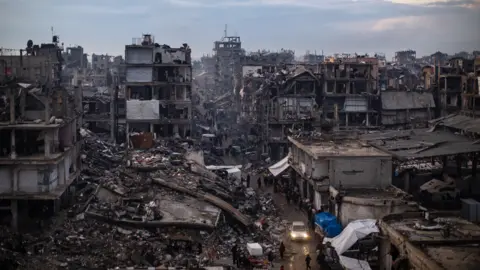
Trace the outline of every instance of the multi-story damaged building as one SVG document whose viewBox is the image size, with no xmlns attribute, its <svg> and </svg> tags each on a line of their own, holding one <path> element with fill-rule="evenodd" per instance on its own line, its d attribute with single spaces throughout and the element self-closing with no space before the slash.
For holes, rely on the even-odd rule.
<svg viewBox="0 0 480 270">
<path fill-rule="evenodd" d="M 278 159 L 286 155 L 288 151 L 288 142 L 287 138 L 288 134 L 297 130 L 312 130 L 315 122 L 319 122 L 320 118 L 319 106 L 317 104 L 317 98 L 321 96 L 321 85 L 319 80 L 312 71 L 302 66 L 292 67 L 283 66 L 283 67 L 264 67 L 252 68 L 254 73 L 250 74 L 248 71 L 249 66 L 244 67 L 246 73 L 244 93 L 243 97 L 244 105 L 244 116 L 255 124 L 257 135 L 262 143 L 264 153 L 269 153 L 272 158 Z"/>
<path fill-rule="evenodd" d="M 60 86 L 63 60 L 61 56 L 61 49 L 58 45 L 58 38 L 54 36 L 53 43 L 39 46 L 29 46 L 18 55 L 0 57 L 3 67 L 0 78 L 0 115 L 0 209 L 8 218 L 14 228 L 27 222 L 29 218 L 42 217 L 59 210 L 61 203 L 67 201 L 72 191 L 69 187 L 79 175 L 81 167 L 80 152 L 81 142 L 79 134 L 81 123 L 81 93 L 79 89 L 74 89 L 74 93 L 68 93 L 66 89 Z"/>
<path fill-rule="evenodd" d="M 126 78 L 126 111 L 127 131 L 139 131 L 155 133 L 161 136 L 169 136 L 178 135 L 182 137 L 190 136 L 192 107 L 191 97 L 192 93 L 192 79 L 191 50 L 187 43 L 178 48 L 173 48 L 167 45 L 161 45 L 154 42 L 154 37 L 146 34 L 141 38 L 134 39 L 132 45 L 126 45 L 125 52 Z"/>
<path fill-rule="evenodd" d="M 353 127 L 369 127 L 379 125 L 380 121 L 378 113 L 380 109 L 380 92 L 378 88 L 378 60 L 375 58 L 363 58 L 358 57 L 339 59 L 333 62 L 325 62 L 321 67 L 320 76 L 323 86 L 323 118 L 334 121 L 338 127 L 352 128 Z"/>
<path fill-rule="evenodd" d="M 408 50 L 395 52 L 394 62 L 395 62 L 402 65 L 412 64 L 415 63 L 416 59 L 416 51 L 410 49 Z"/>
<path fill-rule="evenodd" d="M 242 70 L 242 58 L 245 53 L 242 47 L 240 36 L 227 36 L 225 32 L 225 36 L 219 41 L 214 41 L 214 50 L 216 62 L 215 67 L 216 68 L 215 77 L 216 88 L 219 93 L 220 94 L 228 92 L 238 94 L 241 87 Z"/>
<path fill-rule="evenodd" d="M 322 54 L 323 55 L 318 55 L 315 53 L 311 54 L 308 50 L 305 55 L 303 57 L 303 62 L 306 64 L 319 64 L 323 62 L 325 60 L 325 56 Z"/>
</svg>

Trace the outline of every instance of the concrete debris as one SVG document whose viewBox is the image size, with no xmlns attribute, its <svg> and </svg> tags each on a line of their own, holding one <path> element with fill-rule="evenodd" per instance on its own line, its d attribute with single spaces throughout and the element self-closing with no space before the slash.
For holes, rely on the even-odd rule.
<svg viewBox="0 0 480 270">
<path fill-rule="evenodd" d="M 50 221 L 40 221 L 38 230 L 25 234 L 17 234 L 2 229 L 0 260 L 5 269 L 105 269 L 117 267 L 154 267 L 211 265 L 220 257 L 230 256 L 232 248 L 235 244 L 242 249 L 247 243 L 260 242 L 264 250 L 276 249 L 286 228 L 286 221 L 280 219 L 270 194 L 258 194 L 251 188 L 246 186 L 243 178 L 224 169 L 212 172 L 206 169 L 195 152 L 198 148 L 196 142 L 177 140 L 163 141 L 153 140 L 153 148 L 133 151 L 127 157 L 122 146 L 106 142 L 87 129 L 81 129 L 80 134 L 84 140 L 84 148 L 82 153 L 83 169 L 80 181 L 75 183 L 76 195 L 73 205 Z M 252 169 L 251 165 L 243 167 Z"/>
</svg>

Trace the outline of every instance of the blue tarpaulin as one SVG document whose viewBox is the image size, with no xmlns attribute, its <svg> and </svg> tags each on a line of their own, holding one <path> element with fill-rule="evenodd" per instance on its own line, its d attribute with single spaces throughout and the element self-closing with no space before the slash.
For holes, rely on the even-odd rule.
<svg viewBox="0 0 480 270">
<path fill-rule="evenodd" d="M 323 212 L 315 215 L 315 224 L 320 227 L 323 231 L 326 237 L 331 238 L 336 236 L 340 234 L 342 230 L 342 226 L 338 223 L 335 216 L 327 212 Z"/>
</svg>

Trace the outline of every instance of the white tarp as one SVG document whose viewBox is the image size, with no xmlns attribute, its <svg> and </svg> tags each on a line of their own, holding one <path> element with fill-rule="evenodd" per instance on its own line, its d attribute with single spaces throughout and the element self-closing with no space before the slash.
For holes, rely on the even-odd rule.
<svg viewBox="0 0 480 270">
<path fill-rule="evenodd" d="M 341 233 L 337 236 L 333 238 L 325 238 L 323 243 L 330 242 L 335 249 L 338 255 L 341 255 L 351 247 L 358 241 L 366 237 L 372 233 L 377 233 L 380 231 L 376 225 L 376 220 L 372 219 L 364 219 L 362 220 L 356 220 L 349 223 Z"/>
<path fill-rule="evenodd" d="M 360 260 L 348 257 L 343 256 L 339 256 L 339 260 L 344 269 L 349 270 L 371 270 L 371 268 L 367 261 L 363 260 Z"/>
<path fill-rule="evenodd" d="M 280 174 L 288 168 L 289 166 L 288 160 L 290 155 L 287 155 L 287 156 L 278 162 L 268 168 L 270 172 L 274 176 L 276 176 Z"/>
</svg>

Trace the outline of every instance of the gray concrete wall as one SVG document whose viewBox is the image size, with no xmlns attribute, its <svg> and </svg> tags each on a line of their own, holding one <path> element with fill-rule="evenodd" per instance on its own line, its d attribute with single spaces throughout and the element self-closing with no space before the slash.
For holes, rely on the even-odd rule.
<svg viewBox="0 0 480 270">
<path fill-rule="evenodd" d="M 391 159 L 382 158 L 360 157 L 338 157 L 330 160 L 329 171 L 330 184 L 336 188 L 340 188 L 340 184 L 344 188 L 383 188 L 391 185 L 392 177 L 392 163 Z"/>
</svg>

